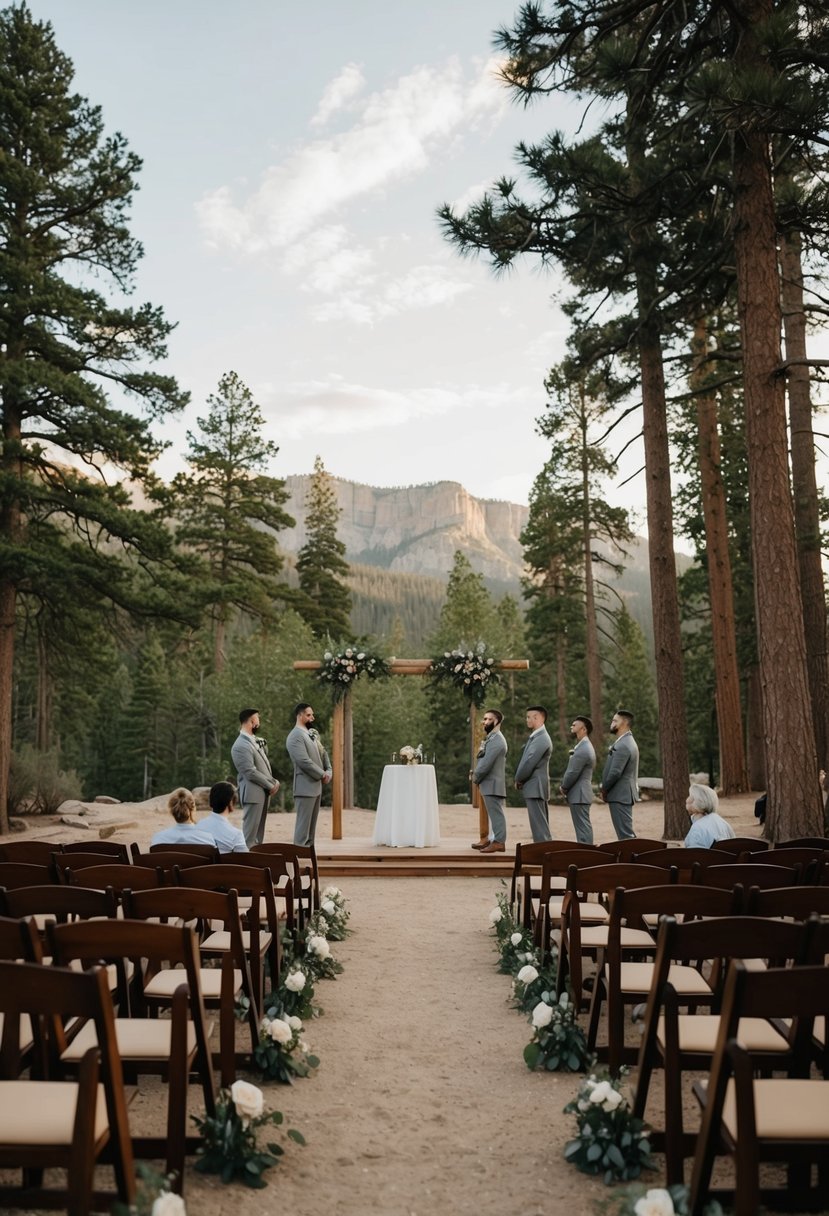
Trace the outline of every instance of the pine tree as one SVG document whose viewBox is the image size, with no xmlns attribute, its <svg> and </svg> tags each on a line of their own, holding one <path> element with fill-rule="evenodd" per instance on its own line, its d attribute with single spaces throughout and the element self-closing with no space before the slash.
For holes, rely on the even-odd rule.
<svg viewBox="0 0 829 1216">
<path fill-rule="evenodd" d="M 214 671 L 221 671 L 224 664 L 226 630 L 234 608 L 262 621 L 273 618 L 279 598 L 286 598 L 286 587 L 276 579 L 284 563 L 273 534 L 295 522 L 283 509 L 288 497 L 284 481 L 263 472 L 280 451 L 277 445 L 263 437 L 263 416 L 249 389 L 234 371 L 222 376 L 216 394 L 208 398 L 208 415 L 197 419 L 199 434 L 188 433 L 189 449 L 186 458 L 193 472 L 178 475 L 171 486 L 179 543 L 199 556 L 206 570 L 200 588 L 205 602 L 211 606 L 214 629 Z"/>
<path fill-rule="evenodd" d="M 317 455 L 307 498 L 306 540 L 296 559 L 302 596 L 301 609 L 316 638 L 346 639 L 350 628 L 351 595 L 343 579 L 350 570 L 345 558 L 346 546 L 336 535 L 340 512 L 330 474 L 325 469 L 321 458 Z"/>
<path fill-rule="evenodd" d="M 640 774 L 648 776 L 660 771 L 659 741 L 659 719 L 652 670 L 642 630 L 623 604 L 617 615 L 613 639 L 607 649 L 607 675 L 606 684 L 611 714 L 621 707 L 631 710 L 635 718 L 633 731 L 640 751 Z M 601 759 L 598 766 L 600 773 Z"/>
<path fill-rule="evenodd" d="M 0 191 L 0 398 L 2 402 L 2 447 L 0 465 L 0 832 L 8 830 L 5 797 L 11 745 L 12 689 L 17 609 L 24 600 L 46 600 L 58 584 L 69 594 L 151 611 L 158 601 L 156 560 L 168 555 L 168 536 L 158 521 L 132 509 L 126 488 L 102 470 L 120 469 L 134 484 L 148 481 L 151 462 L 162 446 L 153 438 L 147 421 L 113 405 L 106 394 L 138 399 L 153 418 L 180 408 L 186 399 L 171 379 L 142 369 L 145 362 L 162 358 L 170 328 L 159 309 L 147 303 L 132 309 L 123 302 L 142 251 L 126 227 L 140 163 L 121 135 L 105 136 L 100 110 L 72 91 L 73 66 L 56 46 L 50 24 L 36 22 L 22 5 L 0 11 L 0 136 L 2 184 Z M 113 301 L 103 297 L 101 283 L 113 286 Z"/>
</svg>

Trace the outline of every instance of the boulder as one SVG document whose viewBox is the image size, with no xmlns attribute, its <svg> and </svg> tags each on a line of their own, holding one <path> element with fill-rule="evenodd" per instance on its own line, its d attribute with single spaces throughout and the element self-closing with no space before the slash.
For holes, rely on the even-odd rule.
<svg viewBox="0 0 829 1216">
<path fill-rule="evenodd" d="M 95 797 L 94 802 L 99 804 L 116 805 L 120 803 L 120 800 L 111 796 L 103 795 L 99 795 Z"/>
<path fill-rule="evenodd" d="M 107 839 L 113 835 L 118 831 L 138 827 L 136 821 L 124 821 L 105 825 L 98 830 L 99 839 Z"/>
<path fill-rule="evenodd" d="M 59 817 L 59 822 L 74 829 L 91 830 L 91 825 L 78 817 L 67 814 L 61 814 Z"/>
</svg>

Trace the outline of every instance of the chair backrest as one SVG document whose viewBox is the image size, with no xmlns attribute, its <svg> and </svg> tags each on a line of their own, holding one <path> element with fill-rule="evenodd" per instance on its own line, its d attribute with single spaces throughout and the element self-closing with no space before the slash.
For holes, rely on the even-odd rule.
<svg viewBox="0 0 829 1216">
<path fill-rule="evenodd" d="M 7 916 L 0 916 L 0 959 L 12 961 L 21 959 L 30 962 L 41 962 L 40 942 L 33 922 L 23 917 Z"/>
<path fill-rule="evenodd" d="M 18 862 L 0 862 L 0 887 L 10 890 L 26 886 L 50 884 L 54 878 L 54 872 L 51 864 L 41 864 Z"/>
<path fill-rule="evenodd" d="M 205 865 L 205 858 L 188 850 L 172 850 L 167 851 L 145 852 L 136 851 L 132 853 L 132 865 L 162 871 L 168 876 L 172 874 L 175 867 L 183 869 Z"/>
<path fill-rule="evenodd" d="M 648 838 L 635 837 L 621 840 L 614 840 L 601 843 L 596 847 L 614 855 L 615 860 L 624 862 L 631 861 L 636 855 L 643 854 L 649 851 L 661 850 L 665 848 L 665 841 Z"/>
<path fill-rule="evenodd" d="M 53 853 L 62 851 L 63 846 L 59 843 L 45 840 L 25 840 L 19 841 L 0 841 L 0 862 L 17 862 L 29 864 L 44 865 L 50 865 Z"/>
<path fill-rule="evenodd" d="M 258 896 L 264 900 L 268 928 L 279 939 L 279 923 L 276 903 L 277 897 L 285 901 L 287 927 L 293 933 L 295 923 L 294 914 L 293 887 L 290 877 L 277 893 L 270 868 L 266 865 L 239 865 L 221 862 L 213 865 L 191 868 L 180 872 L 178 878 L 180 885 L 198 887 L 209 890 L 235 890 L 242 896 Z"/>
<path fill-rule="evenodd" d="M 74 872 L 95 866 L 112 865 L 129 865 L 129 859 L 115 858 L 105 854 L 92 851 L 83 851 L 77 850 L 54 855 L 53 862 L 60 881 L 66 882 L 66 871 L 70 869 Z"/>
<path fill-rule="evenodd" d="M 173 851 L 178 852 L 187 852 L 204 859 L 204 862 L 219 861 L 220 851 L 215 845 L 188 842 L 183 844 L 166 844 L 162 843 L 150 845 L 148 852 L 152 853 Z M 142 851 L 137 844 L 132 844 L 131 848 L 133 853 Z"/>
<path fill-rule="evenodd" d="M 510 905 L 515 906 L 519 882 L 523 876 L 530 872 L 538 872 L 547 855 L 573 851 L 577 847 L 584 853 L 600 851 L 596 845 L 578 845 L 571 841 L 552 840 L 528 843 L 516 842 L 510 893 Z M 530 889 L 525 883 L 525 896 L 529 897 Z M 566 875 L 566 867 L 561 873 Z"/>
<path fill-rule="evenodd" d="M 134 889 L 143 890 L 164 885 L 164 876 L 161 870 L 151 870 L 145 867 L 116 863 L 87 866 L 76 870 L 70 866 L 65 872 L 66 881 L 71 884 L 101 890 L 112 889 L 118 896 L 124 889 Z"/>
<path fill-rule="evenodd" d="M 829 851 L 829 838 L 821 837 L 803 837 L 775 843 L 775 850 L 804 847 L 807 848 L 816 848 Z"/>
<path fill-rule="evenodd" d="M 104 856 L 113 861 L 118 861 L 124 863 L 129 863 L 129 847 L 125 843 L 108 840 L 99 840 L 80 840 L 63 844 L 63 852 L 68 853 L 94 854 Z"/>
<path fill-rule="evenodd" d="M 117 902 L 112 890 L 98 890 L 61 884 L 42 885 L 5 892 L 4 901 L 7 915 L 18 917 L 48 916 L 61 923 L 73 919 L 111 918 L 117 916 Z"/>
<path fill-rule="evenodd" d="M 766 852 L 744 853 L 740 856 L 740 861 L 744 863 L 784 866 L 792 867 L 798 864 L 802 866 L 802 872 L 804 876 L 808 867 L 818 865 L 829 857 L 829 853 L 822 849 L 806 847 L 792 848 L 781 850 L 774 849 Z"/>
<path fill-rule="evenodd" d="M 809 885 L 763 889 L 757 886 L 751 886 L 747 893 L 747 913 L 754 916 L 786 918 L 798 921 L 805 921 L 812 915 L 829 916 L 829 887 Z"/>
<path fill-rule="evenodd" d="M 581 895 L 590 894 L 610 894 L 620 887 L 629 888 L 652 887 L 675 881 L 675 869 L 667 870 L 661 866 L 652 866 L 642 863 L 611 862 L 600 866 L 570 866 L 568 873 L 567 888 L 569 892 Z"/>
<path fill-rule="evenodd" d="M 709 848 L 687 848 L 675 846 L 649 851 L 640 858 L 637 853 L 634 857 L 634 861 L 642 861 L 651 866 L 677 867 L 680 882 L 691 881 L 695 862 L 704 868 L 719 863 L 726 863 L 730 858 L 730 854 L 720 854 L 716 847 Z"/>
<path fill-rule="evenodd" d="M 315 908 L 319 908 L 320 902 L 320 884 L 318 862 L 315 845 L 301 846 L 284 842 L 264 842 L 252 846 L 250 853 L 278 853 L 294 861 L 295 880 L 299 882 L 301 872 L 305 867 L 301 864 L 305 862 L 310 868 L 313 886 L 313 903 Z M 234 858 L 240 856 L 234 853 Z"/>
<path fill-rule="evenodd" d="M 663 884 L 649 887 L 619 888 L 614 893 L 611 905 L 610 925 L 616 933 L 616 927 L 625 924 L 629 927 L 640 928 L 647 924 L 646 917 L 669 917 L 676 923 L 696 923 L 700 917 L 717 918 L 731 917 L 740 912 L 745 897 L 739 885 L 730 889 L 687 884 Z M 707 954 L 702 955 L 690 954 L 684 957 L 712 957 Z M 755 921 L 754 932 L 757 937 L 757 926 Z"/>
<path fill-rule="evenodd" d="M 757 837 L 735 837 L 716 842 L 716 851 L 727 853 L 735 857 L 739 857 L 745 853 L 756 853 L 768 850 L 770 846 L 769 842 Z"/>
<path fill-rule="evenodd" d="M 739 882 L 745 890 L 755 887 L 766 889 L 776 887 L 786 887 L 798 884 L 801 876 L 801 869 L 799 865 L 790 868 L 761 864 L 736 862 L 729 864 L 719 864 L 707 867 L 701 880 L 705 885 L 731 887 Z"/>
</svg>

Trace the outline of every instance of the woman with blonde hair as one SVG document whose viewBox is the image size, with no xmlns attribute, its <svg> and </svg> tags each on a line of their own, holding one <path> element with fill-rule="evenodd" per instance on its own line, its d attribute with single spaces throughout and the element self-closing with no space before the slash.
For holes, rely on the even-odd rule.
<svg viewBox="0 0 829 1216">
<path fill-rule="evenodd" d="M 193 793 L 184 788 L 177 788 L 168 798 L 168 810 L 174 820 L 174 824 L 155 833 L 151 840 L 151 845 L 162 844 L 184 844 L 188 843 L 215 844 L 213 838 L 200 827 L 195 817 L 196 803 Z"/>
</svg>

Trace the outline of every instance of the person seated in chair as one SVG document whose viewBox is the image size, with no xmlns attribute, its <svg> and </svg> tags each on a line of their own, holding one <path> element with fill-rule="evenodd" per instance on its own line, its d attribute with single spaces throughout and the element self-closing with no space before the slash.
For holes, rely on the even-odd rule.
<svg viewBox="0 0 829 1216">
<path fill-rule="evenodd" d="M 220 781 L 212 786 L 209 793 L 209 799 L 212 813 L 199 823 L 209 837 L 209 843 L 215 844 L 221 853 L 240 853 L 249 851 L 243 832 L 231 824 L 229 820 L 230 813 L 236 808 L 236 788 L 230 781 Z"/>
<path fill-rule="evenodd" d="M 718 841 L 726 839 L 733 839 L 735 834 L 730 824 L 718 814 L 718 799 L 715 789 L 699 784 L 692 784 L 689 789 L 689 795 L 686 801 L 686 808 L 691 819 L 691 827 L 684 841 L 685 847 L 689 848 L 693 847 L 710 848 Z"/>
<path fill-rule="evenodd" d="M 162 844 L 172 845 L 179 844 L 214 844 L 213 839 L 196 819 L 196 802 L 193 794 L 185 788 L 180 788 L 173 791 L 168 800 L 168 809 L 175 822 L 173 826 L 158 831 L 152 836 L 151 845 Z"/>
</svg>

